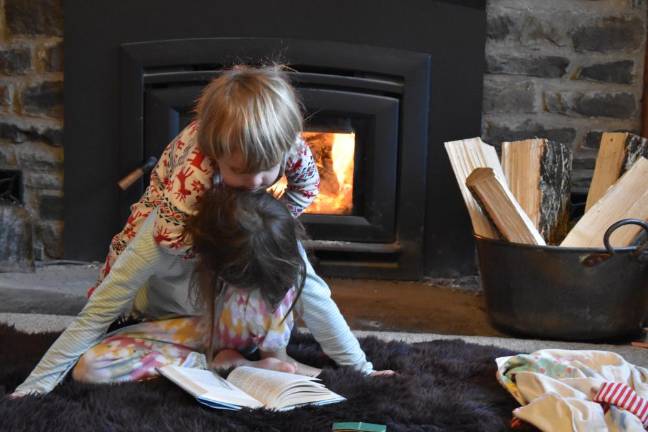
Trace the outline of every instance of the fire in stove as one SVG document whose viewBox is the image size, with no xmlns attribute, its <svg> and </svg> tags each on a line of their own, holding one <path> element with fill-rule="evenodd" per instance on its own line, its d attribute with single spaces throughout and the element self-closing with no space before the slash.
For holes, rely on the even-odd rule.
<svg viewBox="0 0 648 432">
<path fill-rule="evenodd" d="M 303 132 L 302 136 L 309 146 L 315 158 L 320 177 L 320 193 L 312 205 L 307 209 L 305 213 L 318 214 L 324 214 L 347 215 L 352 214 L 353 206 L 353 187 L 354 169 L 355 133 L 346 133 L 309 131 Z M 269 189 L 276 196 L 280 196 L 286 188 L 286 181 L 284 177 Z"/>
</svg>

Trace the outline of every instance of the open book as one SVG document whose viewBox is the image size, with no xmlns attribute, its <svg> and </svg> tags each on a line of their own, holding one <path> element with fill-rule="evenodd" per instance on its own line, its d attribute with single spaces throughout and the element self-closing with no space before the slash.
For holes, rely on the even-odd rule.
<svg viewBox="0 0 648 432">
<path fill-rule="evenodd" d="M 235 367 L 226 380 L 209 370 L 176 366 L 166 366 L 158 369 L 160 373 L 192 395 L 201 403 L 213 408 L 235 410 L 245 407 L 252 408 L 263 408 L 277 410 L 287 410 L 303 405 L 322 405 L 334 403 L 346 400 L 345 398 L 329 390 L 315 378 L 245 366 Z"/>
</svg>

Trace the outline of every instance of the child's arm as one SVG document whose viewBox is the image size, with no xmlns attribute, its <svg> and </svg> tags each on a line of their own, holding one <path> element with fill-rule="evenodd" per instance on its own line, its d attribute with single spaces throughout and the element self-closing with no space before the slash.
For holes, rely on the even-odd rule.
<svg viewBox="0 0 648 432">
<path fill-rule="evenodd" d="M 18 396 L 30 393 L 48 393 L 61 381 L 85 351 L 100 341 L 109 326 L 130 304 L 137 291 L 155 270 L 156 263 L 158 263 L 161 251 L 153 239 L 152 228 L 155 212 L 153 212 L 144 223 L 136 236 L 115 262 L 109 274 L 97 288 L 84 308 L 73 322 L 53 344 L 24 383 L 17 387 L 14 394 Z"/>
<path fill-rule="evenodd" d="M 300 298 L 302 318 L 306 325 L 325 353 L 339 365 L 344 366 L 351 366 L 367 374 L 373 372 L 373 366 L 371 362 L 367 361 L 366 356 L 336 305 L 332 299 L 330 290 L 326 283 L 315 273 L 302 247 L 300 248 L 307 265 L 307 273 L 305 285 Z"/>
<path fill-rule="evenodd" d="M 111 241 L 108 254 L 104 264 L 101 268 L 96 286 L 108 275 L 114 262 L 135 236 L 143 222 L 154 208 L 158 210 L 158 217 L 155 222 L 154 229 L 157 243 L 166 248 L 167 252 L 177 255 L 185 252 L 187 248 L 182 239 L 184 221 L 187 215 L 191 214 L 202 193 L 211 186 L 214 170 L 213 162 L 204 156 L 198 148 L 196 140 L 196 125 L 195 121 L 182 130 L 167 146 L 162 153 L 158 162 L 151 173 L 149 185 L 140 199 L 130 207 L 131 213 L 122 231 L 115 235 Z M 90 296 L 94 288 L 89 293 Z"/>
<path fill-rule="evenodd" d="M 319 192 L 319 187 L 320 179 L 316 164 L 309 146 L 305 143 L 303 139 L 299 138 L 293 150 L 288 154 L 284 168 L 287 181 L 287 187 L 281 199 L 295 217 L 299 216 L 314 200 Z"/>
<path fill-rule="evenodd" d="M 151 172 L 148 186 L 139 200 L 131 205 L 130 210 L 130 214 L 122 230 L 113 236 L 110 243 L 107 256 L 99 271 L 99 275 L 95 285 L 88 290 L 88 297 L 90 297 L 103 280 L 109 273 L 118 256 L 123 252 L 139 230 L 142 224 L 151 212 L 161 200 L 167 187 L 169 180 L 169 170 L 174 166 L 176 145 L 181 139 L 186 130 L 184 130 L 170 142 L 163 151 L 158 161 Z"/>
</svg>

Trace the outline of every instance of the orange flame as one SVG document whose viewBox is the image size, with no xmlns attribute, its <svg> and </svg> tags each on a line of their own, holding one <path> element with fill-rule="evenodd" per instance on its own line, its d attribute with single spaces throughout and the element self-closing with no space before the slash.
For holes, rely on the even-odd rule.
<svg viewBox="0 0 648 432">
<path fill-rule="evenodd" d="M 320 194 L 305 212 L 313 214 L 351 214 L 353 206 L 353 186 L 355 143 L 355 133 L 306 132 L 301 135 L 309 145 L 314 155 L 320 176 Z M 286 187 L 286 179 L 283 178 L 269 189 L 276 196 L 282 195 Z"/>
</svg>

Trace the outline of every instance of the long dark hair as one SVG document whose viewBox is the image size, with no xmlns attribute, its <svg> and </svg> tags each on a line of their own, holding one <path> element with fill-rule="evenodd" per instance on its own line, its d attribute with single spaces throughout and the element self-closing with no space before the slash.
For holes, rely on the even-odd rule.
<svg viewBox="0 0 648 432">
<path fill-rule="evenodd" d="M 300 251 L 299 240 L 305 237 L 303 226 L 290 213 L 286 206 L 265 191 L 255 192 L 233 189 L 223 185 L 216 185 L 203 195 L 196 209 L 196 213 L 187 220 L 184 234 L 191 243 L 198 260 L 191 286 L 190 294 L 197 304 L 206 308 L 211 330 L 209 349 L 211 357 L 214 319 L 219 311 L 217 305 L 227 283 L 242 289 L 257 290 L 274 311 L 290 289 L 295 288 L 296 296 L 284 318 L 290 314 L 303 289 L 306 272 L 306 264 Z"/>
</svg>

